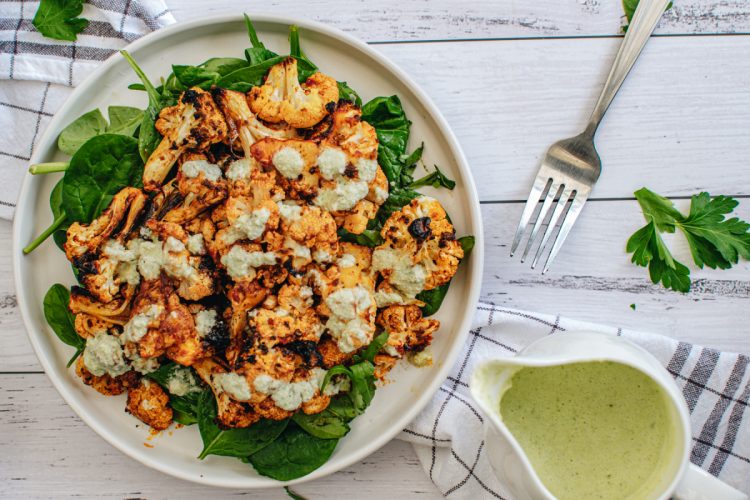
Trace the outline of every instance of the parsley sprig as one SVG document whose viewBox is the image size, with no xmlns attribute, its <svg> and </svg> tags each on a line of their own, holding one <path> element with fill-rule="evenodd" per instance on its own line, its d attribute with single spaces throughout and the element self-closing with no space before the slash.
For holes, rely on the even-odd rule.
<svg viewBox="0 0 750 500">
<path fill-rule="evenodd" d="M 714 269 L 728 269 L 738 262 L 740 257 L 750 261 L 750 224 L 736 217 L 726 218 L 738 205 L 737 199 L 721 195 L 712 198 L 706 191 L 691 197 L 690 213 L 686 216 L 676 209 L 671 201 L 643 187 L 634 193 L 648 223 L 631 236 L 627 243 L 626 251 L 632 254 L 632 263 L 648 268 L 651 280 L 655 284 L 661 282 L 663 286 L 681 292 L 688 292 L 691 285 L 690 270 L 687 266 L 676 260 L 661 237 L 661 233 L 674 233 L 677 228 L 683 233 L 688 243 L 695 264 L 701 268 L 705 266 Z"/>
</svg>

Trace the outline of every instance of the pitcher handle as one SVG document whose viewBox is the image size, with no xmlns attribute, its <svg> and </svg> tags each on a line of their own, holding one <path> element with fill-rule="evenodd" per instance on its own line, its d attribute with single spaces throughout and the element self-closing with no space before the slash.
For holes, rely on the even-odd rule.
<svg viewBox="0 0 750 500">
<path fill-rule="evenodd" d="M 673 497 L 682 500 L 748 500 L 748 495 L 730 486 L 699 467 L 691 463 L 686 471 L 685 475 L 682 480 L 678 485 Z"/>
</svg>

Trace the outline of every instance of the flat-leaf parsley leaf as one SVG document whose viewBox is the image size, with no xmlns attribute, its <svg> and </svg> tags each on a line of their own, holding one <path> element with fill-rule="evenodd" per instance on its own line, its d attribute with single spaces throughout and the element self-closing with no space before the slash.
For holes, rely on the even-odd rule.
<svg viewBox="0 0 750 500">
<path fill-rule="evenodd" d="M 647 224 L 631 236 L 627 243 L 626 249 L 628 253 L 632 253 L 632 263 L 648 268 L 651 280 L 655 284 L 660 282 L 667 288 L 682 292 L 688 292 L 690 288 L 690 270 L 674 258 L 661 237 L 660 232 L 674 233 L 677 228 L 683 233 L 689 245 L 694 262 L 699 267 L 726 269 L 737 263 L 740 257 L 750 260 L 750 224 L 735 217 L 728 219 L 724 218 L 737 207 L 738 203 L 735 199 L 723 195 L 712 198 L 705 192 L 692 196 L 689 215 L 685 216 L 675 208 L 671 201 L 645 188 L 634 193 L 642 209 Z"/>
<path fill-rule="evenodd" d="M 73 41 L 77 40 L 77 34 L 81 32 L 88 26 L 89 22 L 87 19 L 77 17 L 83 11 L 83 0 L 42 0 L 32 22 L 39 32 L 46 37 L 60 40 Z"/>
</svg>

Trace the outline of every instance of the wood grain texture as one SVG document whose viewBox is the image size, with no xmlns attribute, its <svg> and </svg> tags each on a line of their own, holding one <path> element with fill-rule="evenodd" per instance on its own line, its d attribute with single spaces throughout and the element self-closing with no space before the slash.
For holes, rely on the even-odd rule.
<svg viewBox="0 0 750 500">
<path fill-rule="evenodd" d="M 319 20 L 372 43 L 409 73 L 427 91 L 450 122 L 467 155 L 484 202 L 486 255 L 482 298 L 498 304 L 651 331 L 710 346 L 750 354 L 750 338 L 746 335 L 750 295 L 750 264 L 744 262 L 730 272 L 694 271 L 694 291 L 684 296 L 650 284 L 645 270 L 631 265 L 623 249 L 627 236 L 644 223 L 636 203 L 627 199 L 642 184 L 669 196 L 686 197 L 700 190 L 750 197 L 744 160 L 750 120 L 750 36 L 654 37 L 605 119 L 597 143 L 604 162 L 604 174 L 589 203 L 548 275 L 544 276 L 508 256 L 508 246 L 541 155 L 552 141 L 576 133 L 584 124 L 618 47 L 622 12 L 619 0 L 463 0 L 352 0 L 275 0 L 262 3 L 263 11 Z M 250 492 L 209 488 L 173 479 L 140 465 L 103 441 L 78 418 L 53 389 L 30 348 L 17 307 L 10 260 L 10 244 L 0 246 L 0 429 L 0 498 L 82 497 L 87 498 L 221 498 L 240 495 L 261 499 L 287 499 L 282 490 Z M 308 498 L 439 498 L 408 444 L 394 440 L 356 466 L 294 489 Z M 681 0 L 662 20 L 656 32 L 661 35 L 750 33 L 750 7 L 747 0 Z M 178 20 L 253 9 L 257 4 L 241 5 L 232 0 L 166 0 Z M 0 241 L 10 241 L 10 223 L 0 220 Z M 677 239 L 678 259 L 689 261 L 685 245 Z M 739 214 L 750 219 L 750 200 L 745 200 Z"/>
<path fill-rule="evenodd" d="M 597 98 L 620 42 L 616 39 L 586 39 L 475 42 L 393 45 L 382 45 L 376 47 L 408 72 L 436 103 L 456 133 L 472 169 L 481 200 L 525 200 L 543 154 L 552 142 L 581 132 Z M 689 196 L 701 190 L 727 194 L 747 194 L 747 144 L 750 125 L 750 62 L 750 36 L 722 37 L 658 38 L 650 42 L 601 124 L 596 143 L 603 162 L 603 173 L 592 194 L 592 198 L 631 198 L 634 191 L 645 185 L 666 196 Z M 424 151 L 429 162 L 429 143 Z"/>
<path fill-rule="evenodd" d="M 0 447 L 0 498 L 141 498 L 153 500 L 171 498 L 200 499 L 229 498 L 241 495 L 253 499 L 289 499 L 281 489 L 255 492 L 212 488 L 172 478 L 144 466 L 123 454 L 98 436 L 72 412 L 43 374 L 3 375 L 0 387 Z M 398 492 L 398 499 L 439 498 L 435 488 L 424 473 L 409 444 L 394 440 L 362 462 L 326 478 L 292 488 L 309 499 L 328 499 L 381 498 L 386 484 L 389 492 Z M 169 439 L 169 435 L 160 435 L 150 442 L 157 447 L 160 440 Z"/>
<path fill-rule="evenodd" d="M 181 0 L 168 2 L 178 20 L 191 19 L 207 15 L 256 10 L 269 13 L 313 19 L 336 27 L 371 42 L 498 38 L 556 37 L 618 35 L 621 31 L 623 12 L 620 0 L 540 0 L 533 2 L 525 0 L 466 0 L 458 2 L 450 0 L 356 0 L 345 2 L 330 0 L 311 2 L 304 0 L 278 0 L 243 6 L 231 0 Z M 661 34 L 690 34 L 750 32 L 750 17 L 745 0 L 680 0 L 664 17 L 656 31 Z"/>
</svg>

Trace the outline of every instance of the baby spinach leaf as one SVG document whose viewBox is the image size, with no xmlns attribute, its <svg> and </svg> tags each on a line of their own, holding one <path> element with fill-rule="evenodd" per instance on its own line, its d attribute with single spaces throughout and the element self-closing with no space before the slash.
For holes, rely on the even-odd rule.
<svg viewBox="0 0 750 500">
<path fill-rule="evenodd" d="M 468 235 L 458 238 L 458 242 L 459 242 L 462 248 L 464 254 L 463 259 L 467 259 L 474 247 L 475 243 L 475 237 L 471 235 Z"/>
<path fill-rule="evenodd" d="M 276 421 L 267 419 L 263 419 L 248 427 L 223 430 L 216 424 L 217 407 L 212 391 L 208 390 L 200 394 L 198 409 L 198 425 L 204 447 L 198 458 L 203 459 L 209 455 L 217 455 L 244 458 L 249 456 L 274 442 L 287 426 L 289 420 Z"/>
<path fill-rule="evenodd" d="M 333 376 L 338 375 L 346 375 L 350 379 L 352 386 L 347 394 L 351 401 L 355 411 L 360 415 L 368 407 L 374 395 L 375 390 L 374 375 L 374 365 L 369 361 L 365 360 L 352 365 L 348 367 L 343 365 L 337 365 L 329 369 L 321 385 L 321 390 L 325 389 Z"/>
<path fill-rule="evenodd" d="M 349 422 L 359 415 L 351 400 L 347 394 L 341 394 L 333 398 L 332 398 L 327 410 L 340 417 L 345 422 Z"/>
<path fill-rule="evenodd" d="M 416 298 L 426 304 L 421 308 L 422 312 L 425 317 L 435 314 L 441 306 L 450 286 L 450 282 L 429 290 L 425 290 L 417 294 Z"/>
<path fill-rule="evenodd" d="M 451 190 L 455 188 L 456 182 L 450 179 L 435 165 L 435 170 L 423 177 L 411 183 L 408 187 L 411 189 L 416 189 L 425 186 L 431 186 L 434 188 L 444 187 Z"/>
<path fill-rule="evenodd" d="M 87 112 L 65 127 L 58 138 L 58 148 L 65 153 L 72 156 L 85 142 L 95 136 L 108 133 L 128 136 L 132 136 L 139 125 L 143 115 L 143 111 L 137 108 L 121 106 L 112 106 L 108 107 L 109 124 L 98 109 Z"/>
<path fill-rule="evenodd" d="M 246 27 L 248 33 L 248 37 L 250 40 L 253 48 L 265 48 L 264 44 L 260 41 L 257 35 L 256 31 L 252 22 L 247 14 L 243 14 Z"/>
<path fill-rule="evenodd" d="M 76 17 L 80 15 L 83 9 L 83 0 L 42 0 L 40 3 L 32 22 L 39 32 L 46 37 L 60 40 L 73 41 L 77 40 L 77 34 L 81 32 L 88 26 L 89 22 L 87 19 Z"/>
<path fill-rule="evenodd" d="M 424 317 L 434 315 L 439 309 L 449 289 L 451 281 L 433 289 L 420 292 L 415 298 L 422 301 L 426 304 L 421 309 Z M 463 261 L 470 255 L 475 243 L 475 236 L 468 235 L 457 239 L 464 252 Z"/>
<path fill-rule="evenodd" d="M 158 383 L 169 395 L 169 404 L 173 411 L 173 419 L 177 422 L 184 425 L 192 425 L 198 423 L 199 404 L 202 394 L 206 392 L 210 393 L 210 390 L 204 387 L 180 396 L 169 393 L 169 383 L 172 378 L 178 370 L 192 370 L 192 368 L 182 366 L 174 362 L 170 362 L 162 365 L 156 370 L 146 375 L 146 377 Z M 194 375 L 196 382 L 201 379 Z"/>
<path fill-rule="evenodd" d="M 298 78 L 300 82 L 306 81 L 310 76 L 318 71 L 318 67 L 309 60 L 302 50 L 300 45 L 298 28 L 295 24 L 289 27 L 290 55 L 297 60 L 298 72 Z"/>
<path fill-rule="evenodd" d="M 389 336 L 388 332 L 384 331 L 373 339 L 369 345 L 360 353 L 355 355 L 352 359 L 356 362 L 367 361 L 374 362 L 374 358 L 385 344 L 387 343 Z"/>
<path fill-rule="evenodd" d="M 272 59 L 278 57 L 278 54 L 265 48 L 256 48 L 254 47 L 252 48 L 245 49 L 245 57 L 247 62 L 244 64 L 252 66 L 259 64 L 267 60 Z"/>
<path fill-rule="evenodd" d="M 62 188 L 63 180 L 61 179 L 55 186 L 50 195 L 50 206 L 53 216 L 53 221 L 49 227 L 23 249 L 23 253 L 27 254 L 33 251 L 51 235 L 52 235 L 56 243 L 61 249 L 66 239 L 66 231 L 70 223 L 62 205 Z"/>
<path fill-rule="evenodd" d="M 254 65 L 241 68 L 224 75 L 216 84 L 220 87 L 243 92 L 247 92 L 254 86 L 261 85 L 264 77 L 268 71 L 272 66 L 285 60 L 283 56 L 277 56 Z"/>
<path fill-rule="evenodd" d="M 70 366 L 85 349 L 86 341 L 76 333 L 74 326 L 75 319 L 75 315 L 70 312 L 69 308 L 70 294 L 67 288 L 60 284 L 55 284 L 48 291 L 43 300 L 43 308 L 45 319 L 57 336 L 63 343 L 76 348 L 76 352 L 69 361 L 67 366 Z"/>
<path fill-rule="evenodd" d="M 320 467 L 329 459 L 337 444 L 338 439 L 323 439 L 310 435 L 295 423 L 291 423 L 277 439 L 249 457 L 249 461 L 260 474 L 282 481 L 292 480 L 306 475 Z"/>
<path fill-rule="evenodd" d="M 140 79 L 144 88 L 147 93 L 149 103 L 146 109 L 141 122 L 138 139 L 138 148 L 141 158 L 145 163 L 162 138 L 155 127 L 155 123 L 158 118 L 160 111 L 165 107 L 174 103 L 174 96 L 163 87 L 160 93 L 150 81 L 145 74 L 132 57 L 127 51 L 121 50 L 120 52 Z"/>
<path fill-rule="evenodd" d="M 323 439 L 338 439 L 346 435 L 350 430 L 349 426 L 341 417 L 330 410 L 326 409 L 319 413 L 311 415 L 300 412 L 296 413 L 291 419 L 308 433 L 313 436 Z"/>
<path fill-rule="evenodd" d="M 366 246 L 372 248 L 383 243 L 383 239 L 380 234 L 379 230 L 371 229 L 367 229 L 360 234 L 355 234 L 351 233 L 342 227 L 338 229 L 337 233 L 340 240 L 342 241 L 354 243 Z"/>
<path fill-rule="evenodd" d="M 142 181 L 143 163 L 138 153 L 138 143 L 134 138 L 111 134 L 104 134 L 92 138 L 81 147 L 72 158 L 64 178 L 62 192 L 62 204 L 69 220 L 87 223 L 97 217 L 109 204 L 113 196 L 123 188 L 129 186 L 139 187 Z"/>
<path fill-rule="evenodd" d="M 227 57 L 225 58 L 211 58 L 198 66 L 208 71 L 215 72 L 222 76 L 236 70 L 248 65 L 246 60 L 238 58 Z"/>
<path fill-rule="evenodd" d="M 362 119 L 372 125 L 376 130 L 379 141 L 378 161 L 389 181 L 397 187 L 401 187 L 400 178 L 402 164 L 399 160 L 401 156 L 405 154 L 409 136 L 411 122 L 407 119 L 399 98 L 395 95 L 388 97 L 378 97 L 365 104 L 362 108 Z"/>
<path fill-rule="evenodd" d="M 58 148 L 63 152 L 72 156 L 86 141 L 95 136 L 105 133 L 108 123 L 102 114 L 99 109 L 94 109 L 82 115 L 63 129 L 58 138 Z"/>
<path fill-rule="evenodd" d="M 128 136 L 133 136 L 140 124 L 143 118 L 144 112 L 137 108 L 125 106 L 110 106 L 108 109 L 109 124 L 106 128 L 106 133 Z"/>
<path fill-rule="evenodd" d="M 173 65 L 172 68 L 175 78 L 185 87 L 198 87 L 202 89 L 207 90 L 218 81 L 221 76 L 217 71 L 209 70 L 199 66 Z"/>
<path fill-rule="evenodd" d="M 362 102 L 360 97 L 355 90 L 354 90 L 344 81 L 338 81 L 337 84 L 339 92 L 339 99 L 347 100 L 353 103 L 360 108 L 362 106 Z"/>
</svg>

